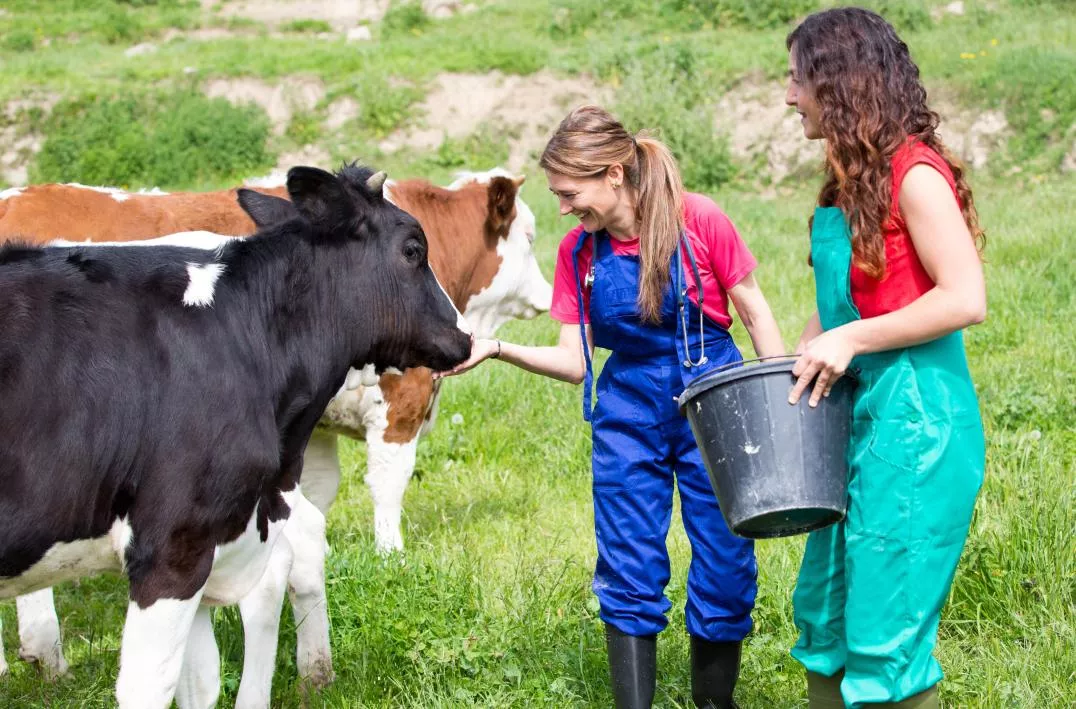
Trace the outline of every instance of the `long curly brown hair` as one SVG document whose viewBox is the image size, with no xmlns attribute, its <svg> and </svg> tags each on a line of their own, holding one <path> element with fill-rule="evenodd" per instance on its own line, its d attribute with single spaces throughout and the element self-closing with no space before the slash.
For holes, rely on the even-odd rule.
<svg viewBox="0 0 1076 709">
<path fill-rule="evenodd" d="M 940 117 L 926 105 L 926 92 L 908 48 L 889 23 L 878 14 L 861 8 L 838 8 L 811 14 L 787 36 L 786 45 L 795 60 L 798 77 L 813 93 L 821 112 L 819 123 L 826 150 L 825 181 L 818 198 L 819 206 L 838 206 L 849 220 L 855 263 L 872 277 L 881 278 L 885 272 L 885 250 L 883 228 L 890 215 L 892 202 L 891 161 L 897 150 L 911 137 L 937 151 L 952 169 L 964 219 L 980 250 L 985 246 L 985 235 L 980 227 L 971 189 L 965 179 L 963 167 L 936 135 Z"/>
</svg>

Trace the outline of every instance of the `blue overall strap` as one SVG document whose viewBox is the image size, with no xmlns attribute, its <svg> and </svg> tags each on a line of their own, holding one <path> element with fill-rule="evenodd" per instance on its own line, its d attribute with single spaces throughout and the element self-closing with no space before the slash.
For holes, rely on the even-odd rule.
<svg viewBox="0 0 1076 709">
<path fill-rule="evenodd" d="M 705 364 L 707 360 L 705 353 L 704 315 L 703 309 L 704 299 L 703 285 L 701 281 L 693 248 L 685 232 L 681 231 L 676 247 L 676 287 L 675 285 L 679 318 L 678 327 L 683 327 L 683 333 L 685 351 L 683 365 L 689 367 Z M 692 361 L 685 317 L 685 300 L 687 289 L 684 281 L 683 262 L 681 248 L 681 242 L 687 252 L 697 292 L 699 313 L 700 343 L 700 356 L 697 362 Z"/>
<path fill-rule="evenodd" d="M 578 256 L 589 235 L 585 230 L 581 233 L 572 253 L 572 260 L 577 290 L 579 323 L 581 342 L 585 363 L 585 370 L 583 400 L 583 417 L 585 421 L 590 422 L 592 418 L 592 406 L 593 374 L 592 363 L 586 335 L 586 327 L 583 294 L 583 280 L 580 278 Z M 592 264 L 596 257 L 596 249 L 592 249 Z"/>
</svg>

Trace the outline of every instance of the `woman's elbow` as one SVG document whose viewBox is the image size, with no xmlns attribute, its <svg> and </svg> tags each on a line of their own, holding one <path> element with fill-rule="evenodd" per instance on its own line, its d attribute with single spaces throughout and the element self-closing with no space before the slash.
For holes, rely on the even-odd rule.
<svg viewBox="0 0 1076 709">
<path fill-rule="evenodd" d="M 967 298 L 963 314 L 964 326 L 967 327 L 980 324 L 985 321 L 987 314 L 987 304 L 985 296 Z"/>
<path fill-rule="evenodd" d="M 578 385 L 582 384 L 585 378 L 585 370 L 583 369 L 569 371 L 564 378 L 563 381 L 573 385 Z"/>
</svg>

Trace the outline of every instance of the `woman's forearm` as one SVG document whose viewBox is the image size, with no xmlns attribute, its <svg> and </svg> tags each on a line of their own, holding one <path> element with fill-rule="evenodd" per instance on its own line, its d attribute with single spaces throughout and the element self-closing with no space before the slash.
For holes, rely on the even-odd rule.
<svg viewBox="0 0 1076 709">
<path fill-rule="evenodd" d="M 585 373 L 585 365 L 580 347 L 571 348 L 559 345 L 553 346 L 527 346 L 501 341 L 501 354 L 498 358 L 531 372 L 574 384 L 582 383 Z"/>
<path fill-rule="evenodd" d="M 983 321 L 986 315 L 984 305 L 972 298 L 965 298 L 958 293 L 935 287 L 908 305 L 896 311 L 879 316 L 856 321 L 846 325 L 848 335 L 857 354 L 863 354 L 907 347 L 930 341 Z"/>
</svg>

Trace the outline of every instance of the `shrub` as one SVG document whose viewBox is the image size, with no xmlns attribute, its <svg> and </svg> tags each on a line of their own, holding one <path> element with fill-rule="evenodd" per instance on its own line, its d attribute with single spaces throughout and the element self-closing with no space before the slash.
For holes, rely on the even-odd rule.
<svg viewBox="0 0 1076 709">
<path fill-rule="evenodd" d="M 273 163 L 267 150 L 268 118 L 254 106 L 234 107 L 223 99 L 209 99 L 192 89 L 169 93 L 114 96 L 89 96 L 63 101 L 55 107 L 44 128 L 46 139 L 31 168 L 31 179 L 36 182 L 76 181 L 89 184 L 137 187 L 161 186 L 173 188 L 208 182 L 233 180 L 265 169 Z"/>
<path fill-rule="evenodd" d="M 688 46 L 674 46 L 657 52 L 643 60 L 627 65 L 619 95 L 625 98 L 616 105 L 615 113 L 629 130 L 656 129 L 659 138 L 669 146 L 679 162 L 686 187 L 692 190 L 713 191 L 736 176 L 736 167 L 732 159 L 726 139 L 715 132 L 709 93 L 713 83 L 712 78 L 697 69 L 697 62 Z"/>
<path fill-rule="evenodd" d="M 1070 51 L 1043 49 L 1022 49 L 1001 55 L 989 70 L 981 75 L 973 90 L 976 98 L 985 103 L 1002 103 L 1008 120 L 1015 134 L 1010 142 L 1010 153 L 1015 160 L 1020 161 L 1042 158 L 1051 163 L 1059 163 L 1064 152 L 1071 144 L 1068 138 L 1068 131 L 1076 122 L 1076 86 L 1071 79 L 1076 73 L 1076 54 Z"/>
<path fill-rule="evenodd" d="M 752 29 L 768 29 L 782 26 L 818 8 L 818 0 L 663 0 L 660 7 L 662 15 L 666 16 L 689 29 L 696 29 L 706 24 L 717 26 L 737 26 Z"/>
<path fill-rule="evenodd" d="M 418 34 L 430 23 L 430 19 L 426 14 L 420 2 L 411 0 L 400 4 L 393 4 L 383 18 L 381 23 L 383 35 L 391 36 L 409 33 Z"/>
<path fill-rule="evenodd" d="M 328 33 L 332 31 L 331 25 L 327 22 L 323 20 L 311 19 L 297 19 L 282 25 L 280 29 L 285 32 L 306 33 Z"/>
<path fill-rule="evenodd" d="M 36 43 L 35 36 L 32 31 L 25 29 L 15 29 L 6 34 L 3 40 L 3 45 L 5 49 L 16 52 L 28 52 L 34 50 Z"/>
</svg>

